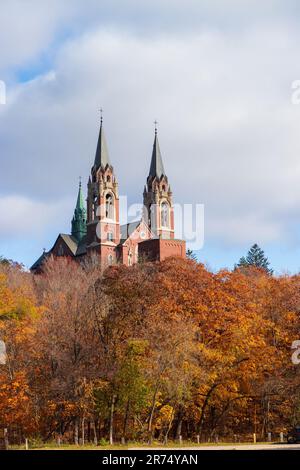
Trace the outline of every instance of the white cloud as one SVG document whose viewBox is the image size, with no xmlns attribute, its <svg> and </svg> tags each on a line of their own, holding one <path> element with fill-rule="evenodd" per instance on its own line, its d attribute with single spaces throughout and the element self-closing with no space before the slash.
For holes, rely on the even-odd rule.
<svg viewBox="0 0 300 470">
<path fill-rule="evenodd" d="M 3 215 L 0 228 L 0 240 L 11 239 L 19 240 L 27 237 L 31 235 L 35 237 L 46 233 L 54 224 L 65 224 L 65 214 L 69 211 L 73 205 L 69 200 L 60 200 L 50 203 L 45 203 L 32 200 L 19 196 L 7 196 L 0 198 L 0 211 Z"/>
<path fill-rule="evenodd" d="M 99 107 L 104 107 L 105 128 L 112 160 L 119 179 L 121 192 L 129 195 L 131 201 L 141 202 L 143 188 L 150 161 L 153 133 L 152 123 L 156 117 L 159 122 L 159 136 L 165 165 L 177 202 L 196 202 L 205 204 L 206 236 L 230 243 L 243 243 L 287 240 L 290 225 L 296 223 L 300 214 L 300 155 L 299 127 L 300 107 L 291 105 L 291 82 L 300 77 L 300 65 L 297 60 L 300 35 L 293 25 L 292 15 L 280 22 L 278 10 L 274 23 L 268 17 L 271 2 L 266 2 L 259 18 L 255 16 L 246 28 L 230 27 L 231 21 L 222 28 L 213 25 L 213 18 L 221 19 L 216 10 L 220 2 L 205 2 L 204 27 L 185 29 L 179 25 L 180 4 L 174 1 L 173 27 L 163 33 L 154 28 L 155 34 L 138 34 L 126 16 L 122 28 L 115 28 L 121 17 L 114 21 L 107 3 L 105 13 L 99 20 L 100 27 L 85 13 L 85 21 L 93 26 L 77 36 L 69 38 L 57 51 L 52 67 L 45 75 L 9 90 L 8 104 L 0 109 L 0 130 L 1 160 L 0 190 L 3 195 L 16 194 L 27 200 L 40 200 L 42 205 L 61 198 L 76 198 L 77 177 L 80 173 L 86 180 L 93 161 L 96 144 Z M 167 3 L 153 1 L 149 22 L 159 7 L 164 18 Z M 41 43 L 46 44 L 58 24 L 56 19 Z M 138 7 L 137 2 L 125 2 L 131 12 Z M 199 2 L 192 2 L 197 19 L 200 13 Z M 90 0 L 91 11 L 97 11 L 96 3 Z M 65 212 L 65 218 L 70 221 L 72 214 Z M 234 13 L 237 22 L 242 10 Z M 31 48 L 31 56 L 39 52 Z M 185 25 L 189 24 L 184 14 Z M 16 56 L 15 61 L 24 60 Z"/>
</svg>

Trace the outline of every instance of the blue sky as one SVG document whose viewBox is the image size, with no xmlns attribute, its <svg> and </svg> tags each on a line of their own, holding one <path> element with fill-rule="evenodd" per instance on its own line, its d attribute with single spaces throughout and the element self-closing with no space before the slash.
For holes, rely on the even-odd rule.
<svg viewBox="0 0 300 470">
<path fill-rule="evenodd" d="M 262 246 L 277 272 L 298 272 L 300 265 L 300 105 L 292 104 L 292 82 L 300 78 L 300 65 L 298 57 L 300 5 L 298 1 L 214 0 L 159 1 L 115 0 L 36 1 L 3 0 L 1 4 L 0 27 L 0 79 L 6 82 L 8 102 L 0 107 L 0 254 L 22 262 L 28 267 L 40 254 L 43 248 L 50 249 L 59 232 L 68 232 L 77 193 L 78 176 L 82 174 L 84 187 L 94 158 L 99 122 L 99 108 L 104 108 L 104 122 L 111 159 L 119 180 L 120 192 L 128 196 L 129 202 L 141 202 L 143 188 L 150 162 L 154 119 L 159 120 L 159 138 L 165 166 L 173 189 L 175 202 L 205 204 L 205 245 L 198 253 L 199 259 L 214 269 L 233 265 L 255 241 Z"/>
</svg>

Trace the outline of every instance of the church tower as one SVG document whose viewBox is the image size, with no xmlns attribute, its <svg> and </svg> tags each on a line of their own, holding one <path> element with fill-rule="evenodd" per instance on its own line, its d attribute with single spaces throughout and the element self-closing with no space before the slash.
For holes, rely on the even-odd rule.
<svg viewBox="0 0 300 470">
<path fill-rule="evenodd" d="M 87 215 L 84 202 L 81 185 L 81 181 L 80 180 L 79 187 L 77 201 L 72 222 L 72 228 L 71 232 L 72 236 L 76 239 L 79 244 L 83 238 L 84 238 L 87 232 Z"/>
<path fill-rule="evenodd" d="M 172 193 L 164 167 L 157 135 L 157 128 L 155 125 L 155 134 L 152 154 L 151 163 L 146 185 L 145 185 L 143 197 L 144 211 L 144 219 L 147 224 L 156 238 L 169 239 L 174 239 L 174 217 L 172 199 Z"/>
<path fill-rule="evenodd" d="M 101 115 L 101 121 L 95 158 L 88 184 L 87 211 L 87 252 L 93 251 L 100 254 L 102 265 L 113 264 L 116 260 L 116 252 L 115 247 L 119 244 L 120 240 L 119 211 L 119 201 L 118 184 L 110 160 L 106 141 L 103 128 L 103 120 Z"/>
</svg>

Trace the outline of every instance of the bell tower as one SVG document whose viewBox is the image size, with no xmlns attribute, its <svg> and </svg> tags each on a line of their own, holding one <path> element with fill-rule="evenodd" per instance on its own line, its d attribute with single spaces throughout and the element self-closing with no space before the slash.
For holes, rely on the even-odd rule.
<svg viewBox="0 0 300 470">
<path fill-rule="evenodd" d="M 174 239 L 174 216 L 172 200 L 172 192 L 164 169 L 157 133 L 157 122 L 155 122 L 155 132 L 153 148 L 150 168 L 143 194 L 144 214 L 144 219 L 150 228 L 156 238 L 169 239 Z"/>
<path fill-rule="evenodd" d="M 116 252 L 115 247 L 119 244 L 120 240 L 119 209 L 119 199 L 118 184 L 113 167 L 110 161 L 108 150 L 103 128 L 102 111 L 98 141 L 94 163 L 88 183 L 87 212 L 87 249 L 89 252 L 93 251 L 100 254 L 101 258 L 101 263 L 105 265 L 112 264 L 116 261 Z"/>
</svg>

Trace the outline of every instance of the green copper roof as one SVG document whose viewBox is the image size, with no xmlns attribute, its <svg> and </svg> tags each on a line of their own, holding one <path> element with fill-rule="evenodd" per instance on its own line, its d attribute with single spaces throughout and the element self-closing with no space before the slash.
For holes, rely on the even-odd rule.
<svg viewBox="0 0 300 470">
<path fill-rule="evenodd" d="M 74 213 L 74 215 L 72 221 L 72 236 L 79 242 L 80 242 L 87 232 L 87 224 L 86 226 L 87 217 L 81 185 L 81 183 L 80 182 L 78 193 L 76 207 Z"/>
<path fill-rule="evenodd" d="M 79 187 L 77 201 L 76 205 L 76 209 L 79 210 L 85 210 L 84 200 L 81 186 L 81 182 L 79 185 Z"/>
<path fill-rule="evenodd" d="M 153 147 L 151 162 L 149 174 L 149 176 L 161 178 L 162 175 L 165 175 L 165 172 L 162 160 L 157 134 L 156 130 L 155 133 L 155 137 Z"/>
<path fill-rule="evenodd" d="M 102 119 L 101 122 L 99 134 L 97 147 L 96 152 L 94 165 L 97 169 L 100 167 L 105 168 L 107 164 L 111 165 L 108 152 L 108 149 L 104 133 Z"/>
</svg>

